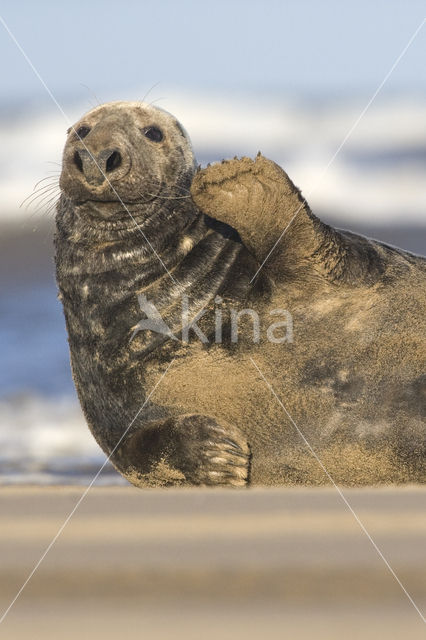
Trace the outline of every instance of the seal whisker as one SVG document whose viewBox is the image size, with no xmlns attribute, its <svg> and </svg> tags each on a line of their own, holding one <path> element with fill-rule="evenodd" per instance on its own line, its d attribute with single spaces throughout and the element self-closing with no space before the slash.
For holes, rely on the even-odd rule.
<svg viewBox="0 0 426 640">
<path fill-rule="evenodd" d="M 151 106 L 158 102 L 162 100 L 166 100 L 168 98 L 166 97 L 160 97 L 156 99 L 149 103 L 147 104 L 150 106 Z"/>
<path fill-rule="evenodd" d="M 164 200 L 173 200 L 188 199 L 192 198 L 190 194 L 183 196 L 166 196 L 154 194 L 148 192 L 144 192 L 147 193 L 145 194 L 152 197 L 153 198 Z M 140 195 L 143 196 L 142 192 Z"/>
<path fill-rule="evenodd" d="M 176 188 L 185 193 L 186 191 L 186 195 L 163 195 L 160 193 L 155 194 L 148 191 L 145 187 L 143 192 L 138 195 L 144 196 L 142 195 L 147 195 L 152 198 L 160 199 L 165 200 L 178 200 L 180 199 L 193 198 L 189 189 L 180 185 L 176 185 Z"/>
<path fill-rule="evenodd" d="M 37 207 L 33 210 L 33 214 L 35 214 L 46 207 L 48 207 L 51 202 L 58 199 L 59 194 L 60 193 L 56 192 L 52 194 L 49 194 L 44 198 L 38 202 Z"/>
<path fill-rule="evenodd" d="M 41 218 L 45 220 L 49 219 L 50 220 L 51 219 L 51 215 L 54 208 L 55 207 L 49 207 L 49 209 L 44 209 L 38 212 L 34 212 L 34 211 L 29 214 L 29 217 L 32 221 L 35 217 L 37 219 Z"/>
<path fill-rule="evenodd" d="M 52 185 L 52 186 L 36 193 L 31 195 L 31 197 L 26 204 L 26 208 L 27 208 L 31 205 L 35 204 L 36 202 L 44 197 L 49 195 L 55 192 L 59 193 L 59 187 L 56 185 Z"/>
<path fill-rule="evenodd" d="M 52 207 L 59 199 L 59 195 L 55 194 L 49 201 L 45 203 L 46 211 L 49 211 Z"/>
<path fill-rule="evenodd" d="M 45 212 L 45 217 L 49 217 L 51 214 L 56 208 L 60 200 L 60 198 L 56 198 L 48 208 Z"/>
<path fill-rule="evenodd" d="M 160 85 L 161 81 L 157 81 L 159 82 L 154 83 L 151 87 L 145 94 L 141 101 L 142 105 L 144 104 L 146 99 L 148 96 L 153 90 L 155 88 Z"/>
<path fill-rule="evenodd" d="M 33 190 L 32 194 L 36 194 L 41 192 L 47 189 L 49 189 L 55 186 L 59 188 L 59 184 L 58 179 L 57 177 L 50 176 L 51 181 L 41 186 L 34 190 Z"/>
<path fill-rule="evenodd" d="M 32 205 L 40 198 L 45 196 L 56 190 L 57 190 L 59 194 L 59 185 L 55 184 L 56 185 L 51 185 L 47 187 L 44 187 L 36 192 L 29 195 L 19 206 L 21 209 L 26 202 L 25 211 Z"/>
<path fill-rule="evenodd" d="M 49 182 L 45 181 L 47 182 L 44 184 L 37 183 L 41 185 L 40 186 L 36 188 L 35 186 L 34 188 L 30 195 L 34 195 L 42 191 L 47 188 L 49 188 L 53 186 L 58 186 L 59 188 L 59 181 L 57 176 L 48 176 Z"/>
<path fill-rule="evenodd" d="M 35 184 L 33 188 L 33 191 L 35 191 L 40 184 L 48 180 L 54 181 L 56 178 L 56 182 L 58 180 L 60 173 L 61 172 L 56 172 L 55 174 L 51 175 L 49 175 L 43 178 L 36 183 Z"/>
<path fill-rule="evenodd" d="M 99 106 L 101 104 L 98 98 L 91 88 L 86 85 L 87 84 L 81 83 L 80 84 L 81 86 L 85 88 L 88 92 L 92 94 L 92 97 L 94 97 L 96 102 L 95 106 Z"/>
<path fill-rule="evenodd" d="M 32 220 L 35 216 L 39 217 L 40 216 L 44 218 L 49 218 L 52 211 L 56 206 L 59 201 L 59 197 L 56 193 L 52 198 L 41 207 L 38 207 L 35 211 L 31 211 L 29 215 Z"/>
</svg>

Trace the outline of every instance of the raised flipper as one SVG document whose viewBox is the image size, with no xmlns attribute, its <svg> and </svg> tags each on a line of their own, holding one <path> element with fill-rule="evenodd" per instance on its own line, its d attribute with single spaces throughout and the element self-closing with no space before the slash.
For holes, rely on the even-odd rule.
<svg viewBox="0 0 426 640">
<path fill-rule="evenodd" d="M 255 160 L 245 157 L 212 165 L 195 174 L 191 188 L 192 197 L 196 205 L 205 213 L 229 225 L 238 231 L 244 244 L 262 265 L 275 277 L 296 273 L 310 271 L 316 275 L 333 281 L 350 282 L 374 281 L 381 270 L 380 252 L 375 243 L 356 235 L 338 231 L 322 223 L 311 211 L 300 191 L 279 166 L 259 153 Z"/>
<path fill-rule="evenodd" d="M 289 241 L 291 236 L 291 254 L 297 253 L 299 258 L 313 249 L 315 240 L 314 219 L 300 192 L 290 180 L 287 175 L 278 165 L 259 154 L 255 160 L 246 157 L 223 162 L 208 167 L 195 175 L 191 189 L 193 199 L 198 207 L 207 214 L 228 224 L 238 231 L 243 242 L 261 264 L 273 248 L 269 259 L 271 264 L 284 251 L 289 254 Z M 300 239 L 296 246 L 294 241 L 296 237 Z"/>
</svg>

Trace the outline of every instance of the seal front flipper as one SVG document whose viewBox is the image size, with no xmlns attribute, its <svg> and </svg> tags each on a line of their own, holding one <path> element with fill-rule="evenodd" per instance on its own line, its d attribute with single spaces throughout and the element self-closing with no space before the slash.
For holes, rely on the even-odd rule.
<svg viewBox="0 0 426 640">
<path fill-rule="evenodd" d="M 246 440 L 240 430 L 230 425 L 221 425 L 212 417 L 196 414 L 187 414 L 141 424 L 135 429 L 118 449 L 112 461 L 114 465 L 131 483 L 139 486 L 154 485 L 205 485 L 214 486 L 227 485 L 241 487 L 248 483 L 250 451 Z"/>
<path fill-rule="evenodd" d="M 305 278 L 310 274 L 327 280 L 359 284 L 363 281 L 373 282 L 381 272 L 381 256 L 376 244 L 365 238 L 337 230 L 321 222 L 311 211 L 307 202 L 282 168 L 259 153 L 255 160 L 245 157 L 215 164 L 197 172 L 192 182 L 191 195 L 196 205 L 205 213 L 235 228 L 246 247 L 274 278 L 301 277 Z"/>
<path fill-rule="evenodd" d="M 301 194 L 283 170 L 275 163 L 259 154 L 255 160 L 245 157 L 214 164 L 198 172 L 193 179 L 191 191 L 194 202 L 203 212 L 228 224 L 237 230 L 244 244 L 261 264 L 279 239 L 271 256 L 274 260 L 285 251 L 288 260 L 292 257 L 300 258 L 316 249 L 315 218 Z M 282 234 L 288 225 L 287 238 Z"/>
</svg>

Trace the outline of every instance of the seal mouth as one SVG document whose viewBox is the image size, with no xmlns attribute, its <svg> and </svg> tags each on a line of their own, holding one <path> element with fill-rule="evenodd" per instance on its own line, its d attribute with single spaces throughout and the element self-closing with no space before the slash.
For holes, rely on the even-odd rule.
<svg viewBox="0 0 426 640">
<path fill-rule="evenodd" d="M 157 213 L 152 211 L 148 212 L 144 211 L 138 203 L 124 203 L 126 207 L 117 208 L 117 201 L 101 202 L 102 206 L 98 209 L 99 201 L 87 200 L 84 204 L 80 205 L 74 204 L 74 208 L 78 216 L 90 227 L 98 230 L 101 228 L 128 231 L 135 227 L 139 227 L 146 224 Z M 105 203 L 108 205 L 108 211 L 106 211 Z"/>
<path fill-rule="evenodd" d="M 140 194 L 134 198 L 127 200 L 121 197 L 114 187 L 113 188 L 117 197 L 113 198 L 108 198 L 96 197 L 97 193 L 87 193 L 87 197 L 81 197 L 77 199 L 70 198 L 74 203 L 78 207 L 93 203 L 100 205 L 103 207 L 110 208 L 114 206 L 118 207 L 123 206 L 127 208 L 139 208 L 150 204 L 156 200 L 161 199 L 161 195 L 163 183 L 158 188 L 157 193 L 150 194 L 142 200 Z"/>
<path fill-rule="evenodd" d="M 145 207 L 150 203 L 137 201 L 101 200 L 92 198 L 81 201 L 74 201 L 74 206 L 79 215 L 86 220 L 90 219 L 97 224 L 101 221 L 112 223 L 118 223 L 127 219 L 130 221 L 135 218 L 141 219 L 145 219 L 149 212 Z"/>
<path fill-rule="evenodd" d="M 152 198 L 145 200 L 136 200 L 112 199 L 106 200 L 99 198 L 87 198 L 83 200 L 74 200 L 75 207 L 82 207 L 86 205 L 95 204 L 100 205 L 108 210 L 114 207 L 117 207 L 119 211 L 124 207 L 131 209 L 143 207 L 145 205 L 149 204 L 159 197 L 154 195 Z"/>
<path fill-rule="evenodd" d="M 122 204 L 127 206 L 138 205 L 144 204 L 144 202 L 132 200 L 131 201 L 127 201 L 123 199 L 114 199 L 106 200 L 99 198 L 87 198 L 83 200 L 75 201 L 75 206 L 81 206 L 85 204 L 93 202 L 94 203 L 107 204 L 105 205 L 114 204 L 118 205 Z"/>
</svg>

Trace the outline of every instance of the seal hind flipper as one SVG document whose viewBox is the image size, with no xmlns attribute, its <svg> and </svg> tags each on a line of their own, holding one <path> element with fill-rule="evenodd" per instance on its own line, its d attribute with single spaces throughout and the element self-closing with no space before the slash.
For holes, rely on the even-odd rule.
<svg viewBox="0 0 426 640">
<path fill-rule="evenodd" d="M 248 443 L 240 430 L 230 425 L 220 425 L 213 417 L 196 414 L 187 414 L 141 424 L 123 443 L 112 460 L 117 469 L 134 484 L 141 486 L 154 485 L 184 484 L 210 486 L 224 485 L 242 487 L 248 483 L 250 454 Z"/>
</svg>

